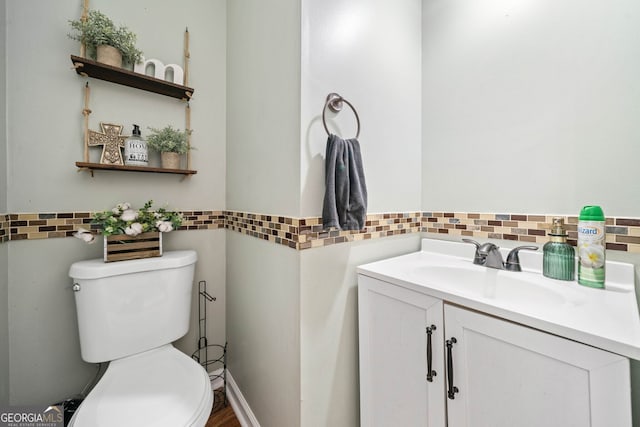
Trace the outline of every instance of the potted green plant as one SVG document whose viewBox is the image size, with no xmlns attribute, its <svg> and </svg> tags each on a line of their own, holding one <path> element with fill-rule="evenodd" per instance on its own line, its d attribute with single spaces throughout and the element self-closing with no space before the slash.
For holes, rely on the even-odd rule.
<svg viewBox="0 0 640 427">
<path fill-rule="evenodd" d="M 69 22 L 72 29 L 77 32 L 67 35 L 72 39 L 82 42 L 86 47 L 94 52 L 97 61 L 105 63 L 112 66 L 121 67 L 123 61 L 130 64 L 134 64 L 140 61 L 142 57 L 142 51 L 136 48 L 135 44 L 136 40 L 136 35 L 124 26 L 117 27 L 109 17 L 99 11 L 95 10 L 89 12 L 86 20 L 70 20 Z"/>
<path fill-rule="evenodd" d="M 147 146 L 152 149 L 161 153 L 162 168 L 179 169 L 180 163 L 180 155 L 187 153 L 192 147 L 189 145 L 188 140 L 189 131 L 185 130 L 174 129 L 171 124 L 161 129 L 149 128 L 151 132 L 147 139 Z"/>
</svg>

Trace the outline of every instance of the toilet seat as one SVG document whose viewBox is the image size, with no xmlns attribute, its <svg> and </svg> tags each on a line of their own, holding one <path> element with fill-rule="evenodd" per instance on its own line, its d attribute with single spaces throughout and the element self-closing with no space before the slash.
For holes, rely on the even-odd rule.
<svg viewBox="0 0 640 427">
<path fill-rule="evenodd" d="M 213 396 L 209 376 L 199 364 L 169 344 L 146 352 L 112 361 L 101 379 L 80 406 L 69 423 L 69 427 L 201 427 L 205 426 L 213 404 Z"/>
</svg>

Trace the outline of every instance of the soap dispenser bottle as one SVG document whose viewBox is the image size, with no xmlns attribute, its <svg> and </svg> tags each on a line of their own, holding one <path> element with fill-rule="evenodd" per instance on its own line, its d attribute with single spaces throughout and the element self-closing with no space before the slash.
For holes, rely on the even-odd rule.
<svg viewBox="0 0 640 427">
<path fill-rule="evenodd" d="M 124 152 L 125 154 L 125 165 L 140 166 L 148 166 L 148 150 L 146 141 L 142 139 L 140 130 L 138 125 L 134 124 L 132 134 L 125 142 Z"/>
<path fill-rule="evenodd" d="M 543 276 L 551 278 L 561 280 L 573 281 L 575 276 L 575 251 L 573 247 L 566 242 L 567 235 L 564 228 L 564 219 L 559 217 L 553 218 L 552 228 L 549 234 L 550 240 L 543 247 Z"/>
</svg>

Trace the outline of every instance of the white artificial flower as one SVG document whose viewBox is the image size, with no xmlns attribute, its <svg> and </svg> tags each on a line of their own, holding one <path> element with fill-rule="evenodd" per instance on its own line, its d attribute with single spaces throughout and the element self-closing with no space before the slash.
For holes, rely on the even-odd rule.
<svg viewBox="0 0 640 427">
<path fill-rule="evenodd" d="M 143 228 L 142 224 L 138 223 L 132 223 L 131 225 L 125 228 L 125 234 L 129 235 L 130 236 L 135 236 L 143 232 Z"/>
<path fill-rule="evenodd" d="M 599 268 L 604 265 L 605 257 L 604 249 L 600 246 L 596 245 L 592 245 L 588 246 L 585 245 L 580 248 L 580 261 L 582 266 L 590 268 Z"/>
<path fill-rule="evenodd" d="M 156 224 L 156 228 L 161 232 L 169 232 L 173 230 L 172 222 L 168 221 L 157 221 Z"/>
<path fill-rule="evenodd" d="M 121 219 L 124 221 L 132 221 L 138 218 L 138 212 L 134 210 L 130 209 L 128 209 L 123 211 L 121 215 Z"/>
<path fill-rule="evenodd" d="M 90 244 L 95 242 L 95 237 L 90 231 L 83 228 L 79 228 L 76 233 L 73 234 L 73 236 L 84 241 L 86 243 Z"/>
<path fill-rule="evenodd" d="M 126 202 L 124 203 L 119 203 L 116 207 L 112 209 L 112 212 L 117 215 L 121 214 L 122 212 L 127 210 L 131 208 L 131 207 L 130 203 Z"/>
</svg>

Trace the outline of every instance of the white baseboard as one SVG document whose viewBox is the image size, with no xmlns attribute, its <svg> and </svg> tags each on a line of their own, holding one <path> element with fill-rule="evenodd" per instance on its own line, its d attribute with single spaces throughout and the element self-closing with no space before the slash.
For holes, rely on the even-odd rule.
<svg viewBox="0 0 640 427">
<path fill-rule="evenodd" d="M 212 372 L 209 372 L 209 376 L 211 383 L 211 387 L 212 391 L 216 391 L 215 390 L 224 386 L 224 380 L 221 376 L 224 368 L 220 368 Z"/>
<path fill-rule="evenodd" d="M 259 423 L 241 392 L 237 384 L 234 380 L 229 370 L 227 370 L 227 398 L 233 409 L 242 427 L 260 427 Z"/>
</svg>

